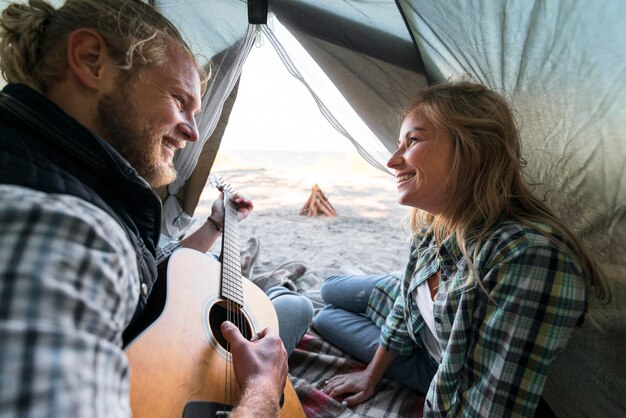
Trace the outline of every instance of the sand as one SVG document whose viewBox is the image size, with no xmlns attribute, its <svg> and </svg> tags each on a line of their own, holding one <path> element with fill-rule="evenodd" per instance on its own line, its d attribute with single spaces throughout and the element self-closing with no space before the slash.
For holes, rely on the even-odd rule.
<svg viewBox="0 0 626 418">
<path fill-rule="evenodd" d="M 220 152 L 212 172 L 221 176 L 238 192 L 251 199 L 255 206 L 253 213 L 239 225 L 242 243 L 250 236 L 256 236 L 262 245 L 252 276 L 273 270 L 284 262 L 301 261 L 306 265 L 306 274 L 294 281 L 299 290 L 306 291 L 318 288 L 323 279 L 332 274 L 362 274 L 385 273 L 402 270 L 407 256 L 408 230 L 406 226 L 407 209 L 396 203 L 395 178 L 370 166 L 354 152 L 301 152 L 248 151 L 244 152 Z M 338 214 L 336 218 L 299 216 L 299 212 L 309 196 L 314 183 L 319 185 Z M 205 219 L 218 192 L 208 184 L 201 197 L 195 216 L 199 219 Z M 211 251 L 219 251 L 219 240 Z"/>
</svg>

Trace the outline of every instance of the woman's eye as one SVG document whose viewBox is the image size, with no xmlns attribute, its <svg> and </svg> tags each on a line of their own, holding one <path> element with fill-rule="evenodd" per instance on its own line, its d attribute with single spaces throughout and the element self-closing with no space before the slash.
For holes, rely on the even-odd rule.
<svg viewBox="0 0 626 418">
<path fill-rule="evenodd" d="M 409 139 L 408 137 L 407 143 L 409 147 L 415 144 L 416 143 L 420 142 L 419 138 L 414 137 L 410 137 Z"/>
</svg>

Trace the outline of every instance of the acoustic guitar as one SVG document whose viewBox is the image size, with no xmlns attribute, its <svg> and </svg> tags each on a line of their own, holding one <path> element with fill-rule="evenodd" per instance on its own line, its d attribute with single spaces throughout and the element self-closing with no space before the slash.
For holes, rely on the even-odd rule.
<svg viewBox="0 0 626 418">
<path fill-rule="evenodd" d="M 229 201 L 233 191 L 220 179 L 212 178 L 212 183 L 224 192 L 224 228 L 222 240 L 222 263 L 208 255 L 191 249 L 181 248 L 172 253 L 167 266 L 167 296 L 165 306 L 159 318 L 127 347 L 127 354 L 130 364 L 130 396 L 132 413 L 134 418 L 186 418 L 227 416 L 237 401 L 240 391 L 234 374 L 229 346 L 220 332 L 220 325 L 226 320 L 233 322 L 247 339 L 267 326 L 278 332 L 278 321 L 273 306 L 263 291 L 241 275 L 239 234 L 235 206 Z M 281 417 L 301 418 L 306 416 L 291 383 L 288 378 L 282 400 Z"/>
</svg>

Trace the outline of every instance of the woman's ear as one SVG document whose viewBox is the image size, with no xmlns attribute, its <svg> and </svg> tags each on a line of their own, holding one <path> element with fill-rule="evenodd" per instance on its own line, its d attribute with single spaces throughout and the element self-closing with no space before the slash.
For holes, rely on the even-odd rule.
<svg viewBox="0 0 626 418">
<path fill-rule="evenodd" d="M 112 67 L 110 64 L 112 64 L 106 43 L 101 35 L 93 29 L 85 28 L 81 28 L 76 30 L 69 35 L 67 47 L 68 63 L 70 70 L 83 86 L 89 89 L 100 90 L 106 83 L 106 78 Z"/>
</svg>

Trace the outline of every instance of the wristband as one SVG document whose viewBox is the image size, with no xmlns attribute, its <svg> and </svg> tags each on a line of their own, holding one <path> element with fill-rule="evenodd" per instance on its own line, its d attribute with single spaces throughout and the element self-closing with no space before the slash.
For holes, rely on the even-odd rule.
<svg viewBox="0 0 626 418">
<path fill-rule="evenodd" d="M 210 215 L 207 220 L 212 223 L 212 224 L 218 232 L 223 232 L 223 229 Z"/>
</svg>

